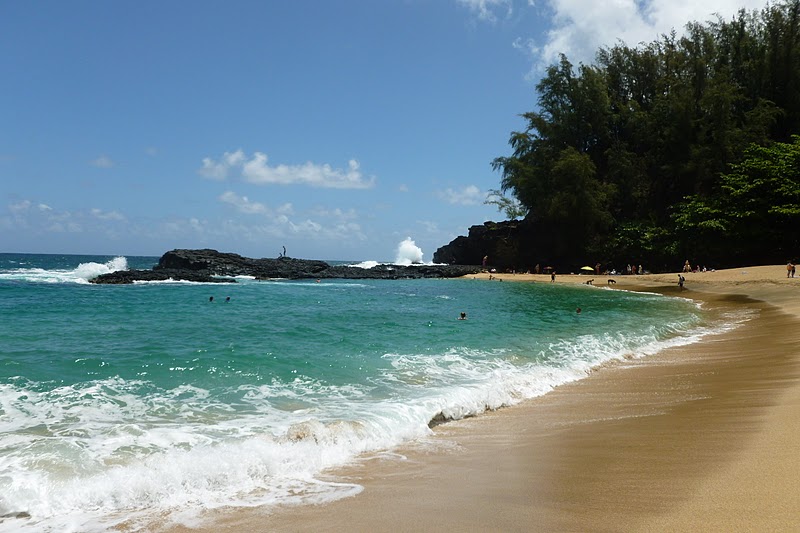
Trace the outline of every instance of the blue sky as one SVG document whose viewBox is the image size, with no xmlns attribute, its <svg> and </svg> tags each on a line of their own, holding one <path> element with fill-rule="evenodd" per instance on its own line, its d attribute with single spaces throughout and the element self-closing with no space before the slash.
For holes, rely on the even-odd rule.
<svg viewBox="0 0 800 533">
<path fill-rule="evenodd" d="M 401 240 L 411 237 L 429 262 L 434 251 L 474 225 L 504 217 L 484 202 L 488 190 L 499 187 L 499 175 L 490 169 L 493 158 L 510 154 L 508 136 L 525 125 L 519 115 L 536 107 L 535 85 L 544 67 L 564 52 L 573 63 L 590 62 L 599 45 L 648 42 L 690 20 L 710 21 L 716 12 L 728 19 L 740 8 L 763 8 L 764 1 L 690 0 L 351 0 L 114 2 L 78 1 L 3 2 L 0 12 L 0 252 L 160 255 L 171 248 L 212 248 L 254 257 L 276 257 L 285 245 L 289 256 L 333 260 L 394 260 Z"/>
</svg>

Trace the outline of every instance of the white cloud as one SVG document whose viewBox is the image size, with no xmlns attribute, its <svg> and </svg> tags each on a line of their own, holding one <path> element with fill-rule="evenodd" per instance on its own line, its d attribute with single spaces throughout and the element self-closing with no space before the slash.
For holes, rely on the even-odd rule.
<svg viewBox="0 0 800 533">
<path fill-rule="evenodd" d="M 256 202 L 252 202 L 245 196 L 240 196 L 231 191 L 227 191 L 219 197 L 219 200 L 234 207 L 238 211 L 245 214 L 262 214 L 267 215 L 271 214 L 271 210 L 261 203 Z"/>
<path fill-rule="evenodd" d="M 361 173 L 358 161 L 350 159 L 346 170 L 334 168 L 327 164 L 317 164 L 309 162 L 299 165 L 291 165 L 281 164 L 274 166 L 268 165 L 268 156 L 261 152 L 256 152 L 249 159 L 240 149 L 232 153 L 226 152 L 221 161 L 217 162 L 210 158 L 204 158 L 199 173 L 208 178 L 220 180 L 225 180 L 232 169 L 240 169 L 242 180 L 259 185 L 270 184 L 299 184 L 322 188 L 361 189 L 371 188 L 374 184 L 374 177 L 367 178 Z"/>
<path fill-rule="evenodd" d="M 366 239 L 359 225 L 352 221 L 358 218 L 355 210 L 317 208 L 310 213 L 315 218 L 330 219 L 325 223 L 309 218 L 299 221 L 293 220 L 294 209 L 291 203 L 286 203 L 273 210 L 263 204 L 249 200 L 246 196 L 240 196 L 230 190 L 220 195 L 219 200 L 233 207 L 240 213 L 264 215 L 264 222 L 253 225 L 231 220 L 226 221 L 223 232 L 237 238 L 248 236 L 245 240 L 258 241 L 254 236 L 279 238 L 298 237 L 311 239 L 346 240 L 362 240 Z M 173 226 L 171 231 L 177 231 L 178 226 Z"/>
<path fill-rule="evenodd" d="M 366 180 L 359 170 L 360 164 L 355 160 L 349 160 L 347 171 L 340 169 L 334 169 L 328 164 L 318 165 L 310 162 L 300 165 L 290 165 L 280 164 L 271 168 L 268 164 L 268 156 L 257 151 L 251 159 L 244 164 L 242 174 L 246 181 L 257 184 L 304 184 L 324 188 L 360 189 L 373 187 L 374 179 Z"/>
<path fill-rule="evenodd" d="M 480 191 L 478 187 L 473 185 L 469 185 L 460 190 L 454 190 L 449 188 L 436 194 L 450 204 L 467 205 L 475 205 L 484 201 L 486 195 Z"/>
<path fill-rule="evenodd" d="M 31 201 L 27 200 L 23 200 L 15 204 L 10 204 L 8 207 L 9 211 L 16 214 L 21 214 L 27 212 L 32 212 L 38 211 L 44 213 L 53 210 L 49 205 L 42 203 L 34 205 Z"/>
<path fill-rule="evenodd" d="M 104 211 L 98 208 L 73 212 L 58 210 L 44 203 L 35 203 L 29 200 L 23 200 L 7 206 L 11 216 L 7 218 L 3 217 L 2 226 L 14 230 L 32 232 L 33 235 L 42 235 L 50 233 L 75 233 L 98 234 L 114 236 L 121 223 L 126 222 L 126 217 L 117 211 Z"/>
<path fill-rule="evenodd" d="M 31 202 L 27 200 L 24 200 L 15 204 L 11 204 L 8 206 L 10 211 L 13 213 L 18 213 L 26 211 L 31 208 Z"/>
<path fill-rule="evenodd" d="M 510 17 L 513 11 L 511 0 L 457 0 L 459 4 L 466 6 L 474 16 L 480 20 L 492 23 L 496 22 L 497 18 L 496 11 L 501 10 L 506 10 L 505 16 Z"/>
<path fill-rule="evenodd" d="M 312 215 L 323 218 L 332 218 L 341 221 L 354 220 L 358 218 L 357 212 L 352 208 L 346 211 L 339 208 L 330 209 L 322 207 L 318 207 L 312 210 Z"/>
<path fill-rule="evenodd" d="M 120 221 L 125 220 L 125 217 L 117 211 L 111 211 L 105 212 L 97 208 L 93 208 L 90 212 L 94 217 L 103 220 L 116 220 Z"/>
<path fill-rule="evenodd" d="M 702 23 L 716 19 L 717 14 L 728 20 L 742 8 L 750 11 L 765 7 L 765 0 L 705 0 L 701 2 L 694 0 L 548 0 L 548 6 L 552 12 L 550 28 L 541 46 L 531 39 L 518 39 L 513 45 L 532 55 L 536 63 L 534 70 L 556 62 L 560 53 L 564 53 L 573 64 L 593 62 L 598 48 L 605 46 L 613 46 L 621 41 L 634 48 L 641 43 L 648 43 L 673 30 L 682 33 L 687 23 L 696 21 Z"/>
<path fill-rule="evenodd" d="M 115 163 L 108 157 L 103 155 L 91 161 L 90 160 L 90 165 L 94 166 L 98 168 L 109 168 L 113 167 Z"/>
<path fill-rule="evenodd" d="M 241 165 L 245 159 L 244 152 L 240 149 L 234 152 L 224 152 L 222 160 L 218 163 L 209 158 L 202 159 L 202 167 L 197 171 L 203 176 L 212 179 L 219 180 L 223 180 L 227 178 L 229 169 Z"/>
</svg>

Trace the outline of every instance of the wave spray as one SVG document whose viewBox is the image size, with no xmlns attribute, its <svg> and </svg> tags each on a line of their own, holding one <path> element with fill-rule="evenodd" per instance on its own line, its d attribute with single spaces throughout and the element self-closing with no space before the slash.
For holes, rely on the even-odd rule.
<svg viewBox="0 0 800 533">
<path fill-rule="evenodd" d="M 414 240 L 413 241 L 409 236 L 398 245 L 397 254 L 395 264 L 402 265 L 420 264 L 423 263 L 423 253 L 420 247 L 416 245 Z"/>
</svg>

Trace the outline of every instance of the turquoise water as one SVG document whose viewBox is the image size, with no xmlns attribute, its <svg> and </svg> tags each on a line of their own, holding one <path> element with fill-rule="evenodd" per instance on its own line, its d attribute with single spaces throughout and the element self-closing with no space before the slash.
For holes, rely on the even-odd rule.
<svg viewBox="0 0 800 533">
<path fill-rule="evenodd" d="M 357 484 L 320 482 L 319 471 L 429 434 L 431 420 L 462 418 L 543 394 L 560 384 L 581 378 L 604 361 L 653 353 L 667 346 L 693 341 L 717 327 L 699 307 L 688 300 L 586 286 L 454 280 L 342 281 L 256 281 L 244 278 L 231 285 L 170 282 L 98 287 L 85 281 L 93 275 L 122 268 L 150 268 L 158 258 L 0 254 L 0 516 L 26 513 L 25 517 L 0 520 L 0 530 L 102 530 L 122 520 L 145 520 L 157 513 L 187 518 L 221 506 L 246 506 L 325 501 L 359 492 Z M 469 320 L 455 320 L 462 310 Z"/>
</svg>

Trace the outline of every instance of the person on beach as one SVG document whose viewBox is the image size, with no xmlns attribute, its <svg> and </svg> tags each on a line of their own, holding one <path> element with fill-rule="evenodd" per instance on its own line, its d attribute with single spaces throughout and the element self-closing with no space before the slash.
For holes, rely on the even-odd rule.
<svg viewBox="0 0 800 533">
<path fill-rule="evenodd" d="M 684 288 L 685 277 L 680 274 L 678 275 L 679 279 L 678 283 L 681 290 Z"/>
<path fill-rule="evenodd" d="M 786 267 L 787 269 L 787 278 L 789 278 L 791 276 L 793 268 L 793 264 L 790 262 L 788 262 Z"/>
<path fill-rule="evenodd" d="M 685 262 L 683 269 L 683 272 L 691 272 L 691 266 L 689 261 L 688 258 Z"/>
<path fill-rule="evenodd" d="M 553 270 L 551 273 L 551 283 L 555 281 L 556 275 L 556 271 Z"/>
</svg>

